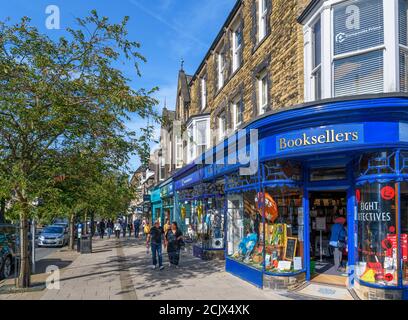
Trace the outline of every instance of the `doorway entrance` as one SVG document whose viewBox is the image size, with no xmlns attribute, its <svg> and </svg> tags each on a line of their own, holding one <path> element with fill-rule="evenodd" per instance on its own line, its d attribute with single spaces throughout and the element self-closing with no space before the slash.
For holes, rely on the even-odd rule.
<svg viewBox="0 0 408 320">
<path fill-rule="evenodd" d="M 314 191 L 309 193 L 310 215 L 309 223 L 310 235 L 311 276 L 311 281 L 345 286 L 347 282 L 347 269 L 348 255 L 346 247 L 347 213 L 347 195 L 346 191 Z M 336 243 L 336 247 L 332 246 Z"/>
</svg>

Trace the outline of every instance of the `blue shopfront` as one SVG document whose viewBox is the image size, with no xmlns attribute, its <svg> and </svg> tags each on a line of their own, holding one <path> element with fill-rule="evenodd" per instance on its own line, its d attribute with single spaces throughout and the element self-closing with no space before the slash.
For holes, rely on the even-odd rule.
<svg viewBox="0 0 408 320">
<path fill-rule="evenodd" d="M 152 218 L 152 223 L 157 220 L 162 218 L 162 200 L 160 196 L 160 189 L 158 186 L 151 191 L 151 198 Z"/>
<path fill-rule="evenodd" d="M 359 296 L 366 298 L 373 295 L 379 297 L 406 298 L 408 287 L 408 115 L 408 96 L 381 95 L 347 100 L 328 100 L 315 105 L 303 105 L 279 112 L 266 114 L 247 125 L 245 129 L 246 134 L 257 131 L 258 143 L 246 144 L 245 151 L 250 152 L 250 146 L 256 146 L 257 170 L 244 174 L 239 171 L 240 165 L 215 163 L 209 165 L 212 169 L 200 169 L 189 175 L 197 174 L 201 170 L 211 172 L 213 180 L 222 177 L 224 182 L 226 227 L 225 234 L 226 270 L 239 277 L 260 287 L 290 288 L 306 281 L 318 281 L 354 288 Z M 225 158 L 231 157 L 231 138 L 223 144 Z M 345 230 L 345 239 L 331 230 Z"/>
<path fill-rule="evenodd" d="M 186 236 L 187 242 L 191 242 L 193 255 L 205 260 L 209 260 L 217 258 L 224 259 L 225 212 L 225 199 L 223 189 L 223 180 L 217 181 L 210 170 L 213 166 L 206 166 L 194 164 L 189 173 L 188 171 L 176 179 L 175 185 L 179 216 L 179 222 Z"/>
<path fill-rule="evenodd" d="M 161 224 L 164 225 L 164 224 L 167 220 L 171 222 L 173 221 L 174 217 L 174 185 L 172 179 L 169 179 L 161 184 L 160 189 L 160 196 L 162 201 L 162 205 Z"/>
</svg>

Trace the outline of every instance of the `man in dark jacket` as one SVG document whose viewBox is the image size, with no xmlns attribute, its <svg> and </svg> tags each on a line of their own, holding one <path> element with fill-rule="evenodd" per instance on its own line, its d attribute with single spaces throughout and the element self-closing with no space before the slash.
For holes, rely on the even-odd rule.
<svg viewBox="0 0 408 320">
<path fill-rule="evenodd" d="M 134 222 L 134 230 L 135 238 L 138 238 L 139 237 L 140 227 L 141 222 L 139 217 L 138 216 Z"/>
<path fill-rule="evenodd" d="M 152 263 L 153 261 L 152 268 L 156 270 L 157 260 L 158 257 L 159 266 L 159 269 L 162 270 L 164 269 L 162 261 L 162 242 L 164 234 L 163 228 L 160 225 L 160 221 L 159 220 L 155 221 L 154 225 L 151 229 L 149 235 L 148 234 L 146 245 L 148 249 L 149 245 L 149 241 L 150 243 L 152 255 Z"/>
<path fill-rule="evenodd" d="M 99 224 L 99 234 L 101 239 L 105 238 L 104 237 L 105 229 L 105 226 L 106 228 L 104 220 L 101 220 Z"/>
</svg>

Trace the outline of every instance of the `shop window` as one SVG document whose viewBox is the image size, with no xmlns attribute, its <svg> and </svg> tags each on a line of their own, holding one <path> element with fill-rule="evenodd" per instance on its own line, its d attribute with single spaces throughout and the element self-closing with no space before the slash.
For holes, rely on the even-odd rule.
<svg viewBox="0 0 408 320">
<path fill-rule="evenodd" d="M 310 181 L 320 181 L 339 180 L 343 180 L 347 178 L 346 167 L 342 166 L 343 167 L 318 168 L 315 168 L 310 170 Z"/>
<path fill-rule="evenodd" d="M 365 154 L 360 157 L 359 162 L 357 176 L 362 175 L 384 174 L 388 174 L 395 173 L 396 164 L 395 162 L 396 160 L 395 153 L 391 151 L 385 151 L 381 152 L 377 152 L 369 153 Z"/>
<path fill-rule="evenodd" d="M 356 189 L 357 217 L 356 216 L 357 232 L 356 267 L 356 275 L 358 279 L 369 283 L 386 286 L 394 286 L 398 284 L 398 274 L 397 265 L 398 255 L 396 229 L 397 184 L 392 182 L 384 183 L 375 182 L 362 185 Z"/>
<path fill-rule="evenodd" d="M 227 244 L 228 256 L 231 258 L 248 265 L 261 270 L 263 269 L 263 226 L 261 213 L 257 206 L 257 193 L 254 191 L 248 191 L 243 193 L 234 195 L 229 195 L 227 199 L 228 205 L 228 221 Z"/>
<path fill-rule="evenodd" d="M 334 60 L 333 64 L 334 70 L 334 96 L 354 95 L 383 92 L 384 83 L 383 76 L 383 53 L 384 35 L 383 0 L 351 0 L 333 6 L 333 24 L 334 28 L 333 32 Z"/>
<path fill-rule="evenodd" d="M 294 180 L 299 181 L 301 178 L 301 167 L 299 163 L 291 161 L 279 160 L 275 160 L 273 161 L 269 161 L 264 164 L 265 170 L 265 180 L 269 181 L 280 180 Z"/>
<path fill-rule="evenodd" d="M 403 174 L 408 174 L 408 152 L 400 152 L 400 172 Z"/>
<path fill-rule="evenodd" d="M 408 286 L 408 180 L 401 183 L 400 193 L 401 197 L 400 203 L 401 225 L 401 244 L 402 262 L 402 266 L 403 284 Z"/>
<path fill-rule="evenodd" d="M 220 197 L 213 197 L 204 200 L 204 214 L 202 218 L 202 242 L 203 248 L 208 249 L 220 249 L 224 248 L 224 214 L 223 210 L 224 206 L 224 198 Z"/>
<path fill-rule="evenodd" d="M 264 229 L 265 239 L 265 269 L 270 272 L 277 273 L 285 273 L 299 271 L 304 268 L 304 230 L 303 213 L 302 198 L 300 190 L 296 188 L 279 187 L 275 188 L 270 188 L 266 187 L 264 193 L 260 195 L 265 204 L 265 225 Z"/>
</svg>

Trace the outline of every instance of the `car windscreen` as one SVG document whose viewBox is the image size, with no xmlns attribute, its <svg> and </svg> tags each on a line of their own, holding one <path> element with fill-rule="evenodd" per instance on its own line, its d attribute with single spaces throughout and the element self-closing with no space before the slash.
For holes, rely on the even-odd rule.
<svg viewBox="0 0 408 320">
<path fill-rule="evenodd" d="M 63 233 L 63 228 L 61 227 L 48 227 L 44 229 L 42 233 L 54 233 L 58 234 L 59 233 Z"/>
</svg>

